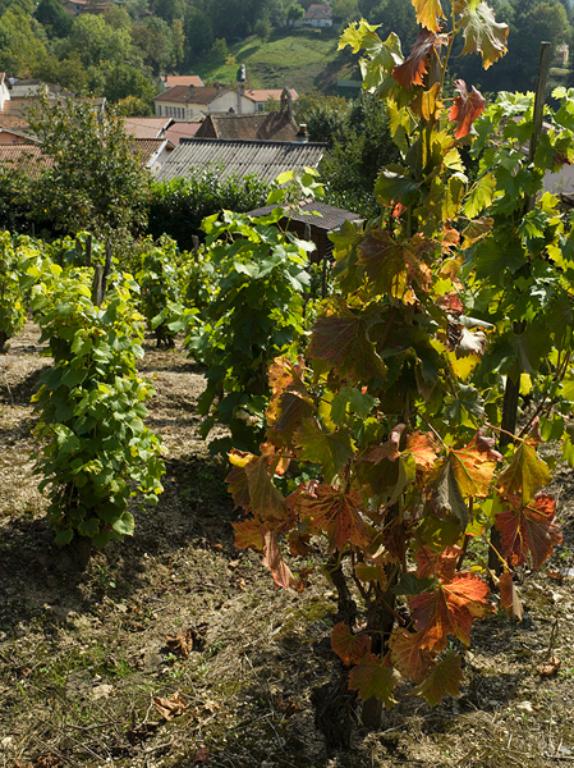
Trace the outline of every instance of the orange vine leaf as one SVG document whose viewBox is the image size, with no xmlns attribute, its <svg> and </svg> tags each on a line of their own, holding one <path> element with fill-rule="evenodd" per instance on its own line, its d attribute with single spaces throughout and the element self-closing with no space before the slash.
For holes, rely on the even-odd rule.
<svg viewBox="0 0 574 768">
<path fill-rule="evenodd" d="M 448 36 L 441 34 L 437 34 L 429 29 L 421 31 L 411 50 L 409 55 L 402 64 L 395 67 L 392 74 L 395 79 L 403 88 L 408 89 L 413 86 L 424 86 L 424 76 L 428 73 L 429 61 L 432 54 L 440 50 L 440 48 L 448 43 Z"/>
<path fill-rule="evenodd" d="M 509 508 L 496 516 L 495 524 L 501 536 L 501 549 L 504 556 L 512 566 L 522 565 L 530 557 L 534 570 L 538 570 L 551 556 L 556 546 L 562 543 L 563 537 L 560 527 L 555 523 L 556 502 L 553 497 L 546 495 L 540 495 L 528 504 L 522 505 L 518 496 L 506 499 Z"/>
<path fill-rule="evenodd" d="M 458 95 L 449 111 L 449 120 L 457 123 L 457 128 L 455 134 L 455 139 L 461 139 L 467 136 L 470 132 L 473 122 L 484 112 L 486 101 L 479 91 L 474 87 L 469 91 L 464 80 L 460 79 L 455 81 L 455 89 Z"/>
<path fill-rule="evenodd" d="M 347 624 L 343 622 L 339 622 L 333 628 L 331 634 L 331 645 L 332 649 L 341 660 L 345 666 L 350 666 L 359 663 L 371 650 L 371 638 L 367 635 L 359 635 L 353 634 Z"/>
</svg>

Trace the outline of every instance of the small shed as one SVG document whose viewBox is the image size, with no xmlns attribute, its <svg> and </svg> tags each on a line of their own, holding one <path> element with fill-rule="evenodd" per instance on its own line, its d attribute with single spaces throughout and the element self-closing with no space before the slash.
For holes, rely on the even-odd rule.
<svg viewBox="0 0 574 768">
<path fill-rule="evenodd" d="M 304 203 L 289 216 L 278 222 L 288 230 L 295 232 L 299 237 L 314 242 L 317 249 L 310 257 L 313 262 L 327 261 L 332 257 L 333 244 L 329 238 L 329 234 L 338 230 L 346 222 L 361 224 L 365 219 L 358 214 L 317 201 L 312 202 Z M 249 216 L 258 217 L 270 214 L 277 206 L 270 205 L 248 212 Z"/>
</svg>

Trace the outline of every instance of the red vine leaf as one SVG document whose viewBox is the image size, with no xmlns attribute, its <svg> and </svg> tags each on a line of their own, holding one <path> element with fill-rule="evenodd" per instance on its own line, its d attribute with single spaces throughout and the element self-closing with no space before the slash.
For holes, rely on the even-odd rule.
<svg viewBox="0 0 574 768">
<path fill-rule="evenodd" d="M 443 34 L 436 34 L 428 29 L 421 31 L 411 50 L 409 55 L 402 64 L 395 67 L 392 74 L 395 79 L 403 88 L 408 89 L 412 86 L 424 86 L 424 77 L 428 72 L 429 60 L 432 54 L 448 43 L 448 37 Z"/>
<path fill-rule="evenodd" d="M 420 648 L 438 653 L 446 647 L 448 635 L 456 636 L 466 646 L 470 645 L 471 630 L 474 619 L 485 615 L 488 607 L 487 599 L 489 592 L 488 586 L 480 578 L 469 573 L 462 573 L 446 583 L 441 584 L 435 591 L 423 593 L 412 597 L 409 602 L 413 619 L 420 638 Z"/>
<path fill-rule="evenodd" d="M 450 546 L 439 552 L 433 551 L 429 546 L 424 546 L 416 553 L 417 566 L 416 577 L 422 579 L 434 576 L 446 581 L 453 580 L 456 570 L 457 564 L 462 552 L 461 548 L 457 546 Z"/>
<path fill-rule="evenodd" d="M 485 108 L 486 102 L 484 98 L 477 89 L 473 86 L 470 93 L 464 80 L 460 79 L 455 81 L 455 90 L 459 94 L 455 99 L 453 104 L 449 111 L 449 120 L 457 123 L 457 129 L 455 133 L 455 139 L 461 139 L 467 136 L 470 132 L 473 123 L 483 112 Z"/>
<path fill-rule="evenodd" d="M 521 622 L 523 618 L 523 606 L 514 583 L 512 572 L 507 571 L 501 575 L 499 580 L 500 604 L 502 608 L 506 610 L 509 615 Z"/>
<path fill-rule="evenodd" d="M 397 682 L 397 676 L 393 668 L 378 657 L 372 654 L 368 654 L 352 669 L 349 675 L 349 689 L 357 691 L 361 700 L 376 699 L 383 702 L 387 707 L 391 707 L 396 702 L 392 695 Z"/>
<path fill-rule="evenodd" d="M 331 645 L 332 649 L 341 660 L 345 666 L 350 666 L 359 663 L 371 650 L 371 638 L 367 635 L 356 635 L 352 633 L 348 625 L 344 622 L 340 622 L 333 627 L 331 634 Z"/>
<path fill-rule="evenodd" d="M 263 565 L 268 568 L 271 573 L 276 586 L 286 589 L 292 589 L 299 591 L 303 591 L 303 585 L 301 581 L 294 576 L 289 567 L 283 559 L 279 548 L 276 533 L 272 531 L 266 531 L 264 538 L 264 550 Z"/>
<path fill-rule="evenodd" d="M 432 654 L 427 650 L 421 647 L 421 632 L 413 633 L 401 628 L 396 628 L 393 632 L 389 643 L 391 651 L 391 659 L 394 665 L 404 678 L 419 684 L 424 678 L 432 664 Z"/>
<path fill-rule="evenodd" d="M 360 513 L 360 497 L 355 492 L 343 493 L 326 484 L 321 484 L 297 491 L 290 498 L 290 504 L 302 519 L 308 518 L 312 529 L 327 534 L 332 548 L 341 551 L 345 548 L 347 544 L 352 544 L 362 549 L 368 546 L 370 539 L 369 533 Z"/>
<path fill-rule="evenodd" d="M 522 565 L 530 557 L 534 569 L 538 570 L 552 554 L 556 546 L 562 543 L 563 536 L 559 526 L 554 521 L 557 503 L 553 497 L 545 495 L 539 495 L 530 503 L 523 506 L 517 496 L 506 501 L 510 504 L 508 509 L 496 516 L 495 524 L 501 535 L 501 543 L 502 553 L 512 566 Z"/>
<path fill-rule="evenodd" d="M 439 662 L 433 666 L 429 674 L 418 687 L 417 693 L 425 699 L 430 706 L 435 706 L 448 696 L 456 697 L 460 695 L 460 688 L 463 677 L 461 658 L 455 651 L 448 651 Z"/>
</svg>

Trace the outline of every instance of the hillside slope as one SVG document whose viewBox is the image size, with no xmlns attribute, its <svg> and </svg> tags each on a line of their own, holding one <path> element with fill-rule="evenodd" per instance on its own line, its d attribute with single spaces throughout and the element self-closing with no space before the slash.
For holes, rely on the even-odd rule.
<svg viewBox="0 0 574 768">
<path fill-rule="evenodd" d="M 198 73 L 207 81 L 234 82 L 238 66 L 244 64 L 247 69 L 248 82 L 251 87 L 280 87 L 287 85 L 305 93 L 314 90 L 331 90 L 339 79 L 350 76 L 353 66 L 347 57 L 337 53 L 338 37 L 338 30 L 323 32 L 311 30 L 298 32 L 282 37 L 274 37 L 266 42 L 255 36 L 248 38 L 230 49 L 230 55 L 226 64 L 212 66 L 208 60 L 201 66 L 197 66 Z"/>
</svg>

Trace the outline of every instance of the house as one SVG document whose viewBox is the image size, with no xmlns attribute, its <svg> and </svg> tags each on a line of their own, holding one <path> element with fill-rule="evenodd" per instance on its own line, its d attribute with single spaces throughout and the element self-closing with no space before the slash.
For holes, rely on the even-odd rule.
<svg viewBox="0 0 574 768">
<path fill-rule="evenodd" d="M 70 15 L 77 16 L 85 13 L 96 14 L 103 14 L 112 6 L 112 0 L 63 0 L 62 2 L 64 10 Z"/>
<path fill-rule="evenodd" d="M 327 3 L 312 3 L 307 9 L 303 18 L 295 22 L 295 27 L 309 27 L 323 29 L 333 27 L 333 12 L 331 6 Z"/>
<path fill-rule="evenodd" d="M 5 173 L 9 171 L 19 171 L 34 179 L 38 178 L 46 169 L 52 165 L 52 160 L 44 155 L 36 144 L 30 142 L 29 144 L 9 145 L 4 145 L 0 144 L 0 173 Z"/>
<path fill-rule="evenodd" d="M 254 102 L 245 98 L 239 90 L 235 91 L 220 85 L 199 87 L 180 85 L 168 89 L 154 98 L 155 110 L 156 115 L 170 117 L 183 121 L 197 121 L 211 112 L 227 112 L 232 110 L 238 113 L 254 113 L 256 109 Z"/>
<path fill-rule="evenodd" d="M 282 99 L 288 94 L 292 102 L 297 101 L 299 97 L 298 92 L 294 89 L 282 88 L 284 89 L 249 89 L 245 91 L 245 97 L 251 100 L 255 103 L 257 112 L 264 112 L 268 110 L 270 105 L 281 103 Z"/>
<path fill-rule="evenodd" d="M 206 117 L 196 134 L 196 138 L 207 138 L 227 140 L 245 139 L 252 140 L 297 141 L 300 136 L 300 128 L 293 116 L 292 103 L 289 92 L 285 89 L 281 94 L 281 109 L 273 112 L 242 115 L 233 113 L 211 114 Z"/>
<path fill-rule="evenodd" d="M 167 131 L 174 122 L 173 118 L 157 117 L 127 117 L 123 119 L 126 132 L 135 139 L 152 139 L 165 138 Z"/>
<path fill-rule="evenodd" d="M 0 146 L 28 145 L 36 142 L 28 135 L 22 131 L 0 127 Z"/>
<path fill-rule="evenodd" d="M 290 211 L 288 216 L 280 221 L 278 225 L 286 230 L 294 232 L 301 238 L 314 242 L 317 249 L 310 257 L 313 262 L 331 258 L 333 249 L 333 243 L 329 236 L 340 229 L 347 222 L 354 224 L 360 224 L 365 220 L 360 215 L 349 211 L 331 206 L 319 201 L 313 201 L 303 203 Z M 260 217 L 268 215 L 277 207 L 269 204 L 269 206 L 248 212 L 251 217 Z"/>
<path fill-rule="evenodd" d="M 132 145 L 136 154 L 140 157 L 143 166 L 148 169 L 153 176 L 157 176 L 170 154 L 174 149 L 174 145 L 165 138 L 140 138 L 138 139 L 132 139 Z"/>
<path fill-rule="evenodd" d="M 10 91 L 8 85 L 6 74 L 5 72 L 0 72 L 0 112 L 2 112 L 4 108 L 5 103 L 9 101 L 11 97 Z"/>
<path fill-rule="evenodd" d="M 225 114 L 217 115 L 208 115 L 201 124 L 196 134 L 196 138 L 207 138 L 225 140 L 255 140 L 270 141 L 268 140 L 296 142 L 299 132 L 299 127 L 295 121 L 287 115 L 280 112 L 271 112 L 262 114 L 248 115 Z"/>
<path fill-rule="evenodd" d="M 318 167 L 326 149 L 326 144 L 309 142 L 251 141 L 227 141 L 215 139 L 199 139 L 183 140 L 169 156 L 158 176 L 160 180 L 166 181 L 178 177 L 190 177 L 199 172 L 211 169 L 219 172 L 222 177 L 242 177 L 253 175 L 266 182 L 271 182 L 281 173 L 288 170 L 301 170 L 307 167 Z"/>
<path fill-rule="evenodd" d="M 176 86 L 199 87 L 204 87 L 205 84 L 201 77 L 197 75 L 165 75 L 162 79 L 165 88 L 168 89 Z"/>
<path fill-rule="evenodd" d="M 165 136 L 176 147 L 182 140 L 194 138 L 203 123 L 200 121 L 192 121 L 188 122 L 182 121 L 173 121 L 171 125 L 167 130 Z"/>
</svg>

